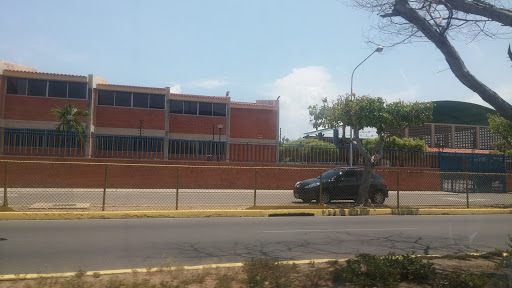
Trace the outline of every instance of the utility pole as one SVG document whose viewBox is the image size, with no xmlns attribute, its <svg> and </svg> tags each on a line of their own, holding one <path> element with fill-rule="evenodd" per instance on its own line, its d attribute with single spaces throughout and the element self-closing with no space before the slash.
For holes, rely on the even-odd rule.
<svg viewBox="0 0 512 288">
<path fill-rule="evenodd" d="M 138 122 L 139 136 L 141 137 L 143 134 L 144 124 L 144 120 L 139 120 Z"/>
<path fill-rule="evenodd" d="M 143 145 L 144 143 L 142 139 L 138 139 L 137 142 L 137 154 L 139 159 L 141 158 L 141 154 L 144 149 Z M 144 130 L 144 120 L 139 120 L 138 123 L 139 137 L 142 137 Z M 138 143 L 140 142 L 140 148 L 138 144 Z"/>
</svg>

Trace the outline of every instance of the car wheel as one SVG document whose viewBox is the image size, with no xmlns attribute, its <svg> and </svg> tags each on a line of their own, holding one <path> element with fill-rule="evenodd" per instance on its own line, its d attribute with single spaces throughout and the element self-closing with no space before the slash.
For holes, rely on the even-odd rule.
<svg viewBox="0 0 512 288">
<path fill-rule="evenodd" d="M 311 203 L 313 199 L 306 198 L 302 198 L 304 199 L 300 199 L 305 203 Z"/>
<path fill-rule="evenodd" d="M 377 191 L 376 191 L 372 194 L 371 199 L 370 199 L 373 204 L 383 204 L 385 200 L 385 196 L 383 192 L 379 190 Z"/>
<path fill-rule="evenodd" d="M 322 204 L 327 204 L 331 202 L 331 198 L 329 194 L 325 192 L 323 192 L 322 195 Z M 319 199 L 316 199 L 316 202 L 319 203 L 320 203 Z"/>
</svg>

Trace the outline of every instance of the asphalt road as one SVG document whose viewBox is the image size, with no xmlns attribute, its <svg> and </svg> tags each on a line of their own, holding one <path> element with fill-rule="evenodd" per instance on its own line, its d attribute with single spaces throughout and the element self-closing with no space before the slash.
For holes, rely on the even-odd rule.
<svg viewBox="0 0 512 288">
<path fill-rule="evenodd" d="M 471 216 L 372 216 L 350 217 L 291 217 L 245 218 L 160 219 L 45 221 L 0 221 L 0 237 L 9 239 L 0 242 L 0 274 L 70 272 L 82 269 L 88 271 L 107 269 L 121 269 L 157 267 L 170 260 L 173 264 L 191 265 L 238 262 L 254 257 L 269 257 L 280 260 L 289 260 L 350 257 L 360 253 L 386 254 L 390 251 L 398 253 L 435 254 L 491 251 L 496 248 L 506 248 L 507 234 L 511 232 L 512 215 L 475 215 Z"/>
<path fill-rule="evenodd" d="M 471 207 L 477 207 L 499 205 L 512 205 L 512 193 L 469 193 L 469 201 L 465 193 L 456 193 L 437 191 L 401 191 L 400 196 L 400 206 L 466 206 L 468 202 Z M 8 195 L 9 205 L 14 207 L 17 211 L 26 210 L 30 211 L 30 206 L 39 203 L 88 203 L 93 206 L 99 207 L 103 200 L 103 189 L 46 189 L 34 188 L 32 189 L 10 189 Z M 254 190 L 188 189 L 181 189 L 178 195 L 180 209 L 212 209 L 229 207 L 229 209 L 246 208 L 254 204 Z M 176 193 L 175 189 L 109 189 L 106 193 L 106 206 L 157 206 L 168 209 L 175 209 Z M 293 190 L 257 190 L 256 199 L 256 205 L 299 205 L 304 204 L 301 200 L 293 198 Z M 390 191 L 389 196 L 385 203 L 389 207 L 397 207 L 397 191 Z M 0 197 L 0 206 L 4 198 Z"/>
</svg>

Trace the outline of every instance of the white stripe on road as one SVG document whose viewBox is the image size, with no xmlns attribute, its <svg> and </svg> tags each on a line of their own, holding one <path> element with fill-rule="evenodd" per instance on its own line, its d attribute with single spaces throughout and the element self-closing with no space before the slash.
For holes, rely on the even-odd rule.
<svg viewBox="0 0 512 288">
<path fill-rule="evenodd" d="M 285 230 L 267 231 L 263 231 L 261 232 L 268 233 L 285 233 L 306 232 L 335 232 L 354 231 L 386 231 L 407 230 L 414 230 L 419 228 L 385 228 L 387 229 L 379 228 L 374 228 L 376 229 L 368 228 L 363 228 L 361 229 L 347 229 L 327 230 Z"/>
</svg>

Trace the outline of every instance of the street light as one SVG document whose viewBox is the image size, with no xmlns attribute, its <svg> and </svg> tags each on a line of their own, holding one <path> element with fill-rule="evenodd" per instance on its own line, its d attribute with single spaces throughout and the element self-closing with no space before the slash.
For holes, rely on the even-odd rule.
<svg viewBox="0 0 512 288">
<path fill-rule="evenodd" d="M 221 140 L 221 131 L 223 127 L 223 125 L 222 124 L 218 124 L 217 126 L 219 130 L 219 143 Z"/>
<path fill-rule="evenodd" d="M 383 47 L 382 46 L 378 46 L 374 51 L 361 62 L 355 67 L 352 73 L 351 78 L 351 82 L 350 97 L 353 97 L 353 77 L 356 70 L 359 66 L 360 66 L 369 58 L 375 53 L 377 52 L 379 53 L 383 51 Z M 350 127 L 350 154 L 349 158 L 350 162 L 350 167 L 352 167 L 352 166 L 353 158 L 352 160 L 353 154 L 353 150 L 352 131 L 352 127 Z"/>
</svg>

